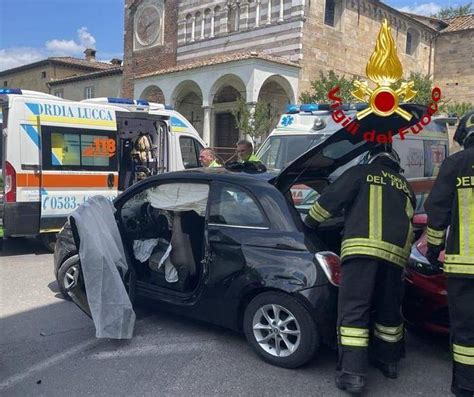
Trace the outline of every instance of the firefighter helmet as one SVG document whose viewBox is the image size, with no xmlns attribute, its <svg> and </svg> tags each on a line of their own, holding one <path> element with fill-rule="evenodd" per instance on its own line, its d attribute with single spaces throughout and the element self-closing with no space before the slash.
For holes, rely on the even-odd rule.
<svg viewBox="0 0 474 397">
<path fill-rule="evenodd" d="M 400 167 L 401 161 L 400 157 L 396 151 L 391 147 L 385 147 L 381 146 L 383 147 L 378 147 L 367 152 L 361 160 L 361 164 L 369 164 L 373 163 L 376 159 L 383 158 L 388 158 L 393 162 Z"/>
<path fill-rule="evenodd" d="M 454 135 L 454 140 L 464 147 L 468 139 L 474 137 L 474 110 L 471 110 L 465 114 L 460 120 Z"/>
</svg>

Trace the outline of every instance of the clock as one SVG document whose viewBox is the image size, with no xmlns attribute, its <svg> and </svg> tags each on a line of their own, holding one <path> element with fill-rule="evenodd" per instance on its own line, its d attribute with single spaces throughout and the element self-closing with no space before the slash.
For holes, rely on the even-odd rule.
<svg viewBox="0 0 474 397">
<path fill-rule="evenodd" d="M 155 44 L 158 38 L 160 37 L 162 21 L 162 13 L 160 9 L 154 5 L 150 4 L 145 4 L 137 10 L 135 17 L 135 38 L 139 48 L 147 47 Z"/>
</svg>

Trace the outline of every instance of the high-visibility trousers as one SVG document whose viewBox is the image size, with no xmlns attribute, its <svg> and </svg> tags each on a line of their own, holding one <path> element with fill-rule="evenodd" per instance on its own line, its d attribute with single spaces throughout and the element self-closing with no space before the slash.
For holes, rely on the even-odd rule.
<svg viewBox="0 0 474 397">
<path fill-rule="evenodd" d="M 474 279 L 468 278 L 448 277 L 447 285 L 448 289 L 448 296 L 450 319 L 453 366 L 453 372 L 452 383 L 453 389 L 463 389 L 472 391 L 474 396 Z"/>
<path fill-rule="evenodd" d="M 365 375 L 367 371 L 368 356 L 383 363 L 395 363 L 399 361 L 404 351 L 404 329 L 400 311 L 403 290 L 402 271 L 401 267 L 372 258 L 354 258 L 343 262 L 338 304 L 338 326 L 339 360 L 338 369 L 350 374 Z"/>
</svg>

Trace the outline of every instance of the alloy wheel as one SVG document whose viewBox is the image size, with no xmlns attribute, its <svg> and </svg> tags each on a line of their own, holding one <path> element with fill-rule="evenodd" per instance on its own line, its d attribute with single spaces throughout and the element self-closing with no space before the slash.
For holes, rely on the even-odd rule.
<svg viewBox="0 0 474 397">
<path fill-rule="evenodd" d="M 300 326 L 295 316 L 287 309 L 279 305 L 273 304 L 268 304 L 263 306 L 254 313 L 252 325 L 254 337 L 262 349 L 266 352 L 276 357 L 288 357 L 297 350 L 301 340 L 301 335 Z"/>
<path fill-rule="evenodd" d="M 63 279 L 63 284 L 66 291 L 67 291 L 76 286 L 79 275 L 79 269 L 78 265 L 72 265 L 66 272 Z"/>
</svg>

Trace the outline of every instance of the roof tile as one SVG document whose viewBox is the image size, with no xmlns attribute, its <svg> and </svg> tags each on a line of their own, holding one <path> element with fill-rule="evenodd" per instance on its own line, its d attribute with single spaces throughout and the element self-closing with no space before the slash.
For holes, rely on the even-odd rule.
<svg viewBox="0 0 474 397">
<path fill-rule="evenodd" d="M 444 19 L 445 22 L 448 23 L 448 27 L 442 30 L 442 33 L 448 32 L 459 31 L 463 30 L 474 29 L 474 14 L 470 14 L 468 15 L 460 16 Z"/>
</svg>

